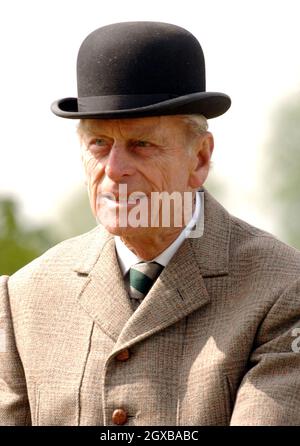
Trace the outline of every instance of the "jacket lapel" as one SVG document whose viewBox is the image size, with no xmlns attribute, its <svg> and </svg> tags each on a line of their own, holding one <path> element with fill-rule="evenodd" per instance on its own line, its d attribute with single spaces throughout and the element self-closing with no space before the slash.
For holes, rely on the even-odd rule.
<svg viewBox="0 0 300 446">
<path fill-rule="evenodd" d="M 123 327 L 126 323 L 133 313 L 121 273 L 119 267 L 115 251 L 115 247 L 114 238 L 107 233 L 100 225 L 97 232 L 97 240 L 94 240 L 94 249 L 90 248 L 93 252 L 90 251 L 83 260 L 78 263 L 75 267 L 76 274 L 85 275 L 87 276 L 78 298 L 79 303 L 101 329 L 116 342 Z"/>
<path fill-rule="evenodd" d="M 202 277 L 215 277 L 227 275 L 229 271 L 229 255 L 231 228 L 231 216 L 204 188 L 204 207 L 204 226 L 203 237 L 189 238 L 190 245 L 201 273 Z"/>
<path fill-rule="evenodd" d="M 112 355 L 123 348 L 128 347 L 134 343 L 140 341 L 153 334 L 180 320 L 192 312 L 209 304 L 210 300 L 205 284 L 205 278 L 228 275 L 230 234 L 230 217 L 226 210 L 204 189 L 202 196 L 202 210 L 197 232 L 194 237 L 186 239 L 157 280 L 148 294 L 124 327 L 113 350 Z"/>
<path fill-rule="evenodd" d="M 163 329 L 175 323 L 197 309 L 207 304 L 210 299 L 205 286 L 197 264 L 189 248 L 189 244 L 186 240 L 160 275 L 149 292 L 135 312 L 132 315 L 123 328 L 116 344 L 111 354 L 142 340 Z"/>
<path fill-rule="evenodd" d="M 86 280 L 78 299 L 81 305 L 106 334 L 116 342 L 111 355 L 175 323 L 194 311 L 209 303 L 210 299 L 205 286 L 204 277 L 215 277 L 228 274 L 228 264 L 230 233 L 230 218 L 228 212 L 204 190 L 204 202 L 201 215 L 204 216 L 204 231 L 202 236 L 186 239 L 157 280 L 137 310 L 133 312 L 124 284 L 115 252 L 114 238 L 101 227 L 95 233 L 84 250 L 86 254 L 82 261 L 76 265 L 75 270 L 79 274 L 86 274 Z"/>
</svg>

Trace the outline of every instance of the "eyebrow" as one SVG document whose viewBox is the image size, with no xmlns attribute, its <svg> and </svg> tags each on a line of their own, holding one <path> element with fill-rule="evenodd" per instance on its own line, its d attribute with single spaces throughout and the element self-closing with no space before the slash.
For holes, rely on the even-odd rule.
<svg viewBox="0 0 300 446">
<path fill-rule="evenodd" d="M 151 128 L 146 128 L 144 129 L 137 130 L 133 129 L 132 131 L 128 132 L 128 139 L 133 139 L 131 140 L 138 139 L 157 139 L 157 135 L 155 129 Z M 105 131 L 105 128 L 101 128 L 95 129 L 91 128 L 87 128 L 83 130 L 86 136 L 92 136 L 111 137 L 110 132 Z"/>
</svg>

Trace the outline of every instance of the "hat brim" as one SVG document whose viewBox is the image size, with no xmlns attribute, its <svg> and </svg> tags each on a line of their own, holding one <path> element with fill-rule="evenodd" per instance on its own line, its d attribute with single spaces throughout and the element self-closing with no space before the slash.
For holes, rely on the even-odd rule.
<svg viewBox="0 0 300 446">
<path fill-rule="evenodd" d="M 122 101 L 122 97 L 118 96 L 100 97 L 104 99 L 105 109 L 101 105 L 98 109 L 92 106 L 92 110 L 78 111 L 78 98 L 64 98 L 56 101 L 51 105 L 51 109 L 54 114 L 60 117 L 71 119 L 109 119 L 142 117 L 163 115 L 186 114 L 202 114 L 208 119 L 217 117 L 225 113 L 229 108 L 231 104 L 231 100 L 229 96 L 223 93 L 211 92 L 199 92 L 169 99 L 145 105 L 142 95 L 139 102 L 139 95 L 135 95 L 127 96 L 126 102 Z"/>
</svg>

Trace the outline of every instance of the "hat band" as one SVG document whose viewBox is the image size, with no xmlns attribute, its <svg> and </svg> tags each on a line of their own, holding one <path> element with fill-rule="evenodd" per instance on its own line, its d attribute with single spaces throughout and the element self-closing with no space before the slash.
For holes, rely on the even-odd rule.
<svg viewBox="0 0 300 446">
<path fill-rule="evenodd" d="M 108 110 L 120 110 L 125 109 L 136 108 L 146 106 L 160 102 L 177 97 L 179 95 L 171 94 L 148 94 L 136 95 L 109 95 L 99 96 L 79 97 L 77 101 L 78 103 L 78 112 L 98 112 L 103 110 L 107 111 Z"/>
</svg>

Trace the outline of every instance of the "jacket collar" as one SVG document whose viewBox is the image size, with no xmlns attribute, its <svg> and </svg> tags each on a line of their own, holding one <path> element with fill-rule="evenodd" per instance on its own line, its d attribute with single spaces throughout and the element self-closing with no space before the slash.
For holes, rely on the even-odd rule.
<svg viewBox="0 0 300 446">
<path fill-rule="evenodd" d="M 225 210 L 221 204 L 217 201 L 204 188 L 204 221 L 203 234 L 201 237 L 189 238 L 188 241 L 193 251 L 201 273 L 203 277 L 213 277 L 228 274 L 229 266 L 229 252 L 231 229 L 231 222 L 229 213 Z"/>
<path fill-rule="evenodd" d="M 99 226 L 85 236 L 80 240 L 80 250 L 83 254 L 81 260 L 77 261 L 74 269 L 80 276 L 85 275 L 86 279 L 80 293 L 77 297 L 80 304 L 95 322 L 115 343 L 112 355 L 123 349 L 178 321 L 197 309 L 209 303 L 210 299 L 203 278 L 224 275 L 228 273 L 230 229 L 230 218 L 228 212 L 204 190 L 204 231 L 202 237 L 186 239 L 157 280 L 137 310 L 133 312 L 116 256 L 114 238 Z"/>
<path fill-rule="evenodd" d="M 230 221 L 230 214 L 203 188 L 202 201 L 202 210 L 199 223 L 196 229 L 193 233 L 196 236 L 188 238 L 186 242 L 188 243 L 193 251 L 203 277 L 210 277 L 228 274 L 230 233 L 231 232 Z M 73 270 L 81 274 L 89 274 L 97 262 L 106 243 L 113 239 L 113 235 L 109 233 L 100 225 L 91 231 L 85 234 L 80 241 L 80 258 L 76 259 Z"/>
</svg>

